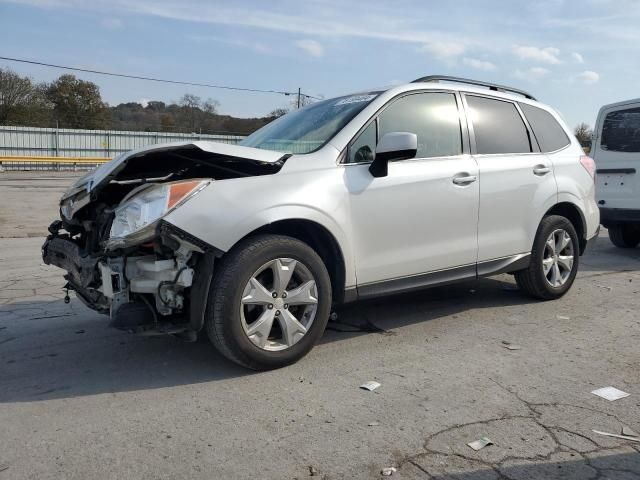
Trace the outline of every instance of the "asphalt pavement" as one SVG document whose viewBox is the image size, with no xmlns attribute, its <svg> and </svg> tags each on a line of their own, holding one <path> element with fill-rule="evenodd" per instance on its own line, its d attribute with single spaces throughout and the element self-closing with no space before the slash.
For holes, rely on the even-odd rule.
<svg viewBox="0 0 640 480">
<path fill-rule="evenodd" d="M 640 479 L 640 443 L 596 434 L 593 430 L 619 434 L 623 426 L 640 433 L 640 318 L 639 314 L 640 250 L 617 250 L 604 235 L 582 259 L 579 275 L 571 291 L 560 300 L 540 303 L 520 293 L 506 275 L 343 307 L 316 349 L 296 365 L 265 373 L 249 372 L 221 357 L 206 340 L 187 344 L 174 337 L 141 337 L 110 329 L 107 318 L 88 309 L 74 298 L 65 305 L 62 272 L 41 262 L 40 251 L 48 223 L 56 217 L 58 196 L 73 179 L 69 174 L 0 172 L 0 468 L 0 479 L 206 479 L 381 478 L 381 469 L 394 466 L 393 478 L 467 480 L 495 479 Z M 591 390 L 611 385 L 631 395 L 611 402 L 592 394 Z M 486 436 L 494 443 L 476 452 L 466 444 Z M 369 379 L 382 385 L 372 392 L 358 388 Z"/>
</svg>

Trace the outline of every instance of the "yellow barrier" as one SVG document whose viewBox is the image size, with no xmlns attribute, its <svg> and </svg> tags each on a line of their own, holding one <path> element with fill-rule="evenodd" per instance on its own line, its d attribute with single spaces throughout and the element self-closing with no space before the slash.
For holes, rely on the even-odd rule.
<svg viewBox="0 0 640 480">
<path fill-rule="evenodd" d="M 65 164 L 98 164 L 105 163 L 111 160 L 111 158 L 99 157 L 58 157 L 40 156 L 36 157 L 22 156 L 0 156 L 0 163 L 4 164 L 13 163 L 42 163 Z"/>
</svg>

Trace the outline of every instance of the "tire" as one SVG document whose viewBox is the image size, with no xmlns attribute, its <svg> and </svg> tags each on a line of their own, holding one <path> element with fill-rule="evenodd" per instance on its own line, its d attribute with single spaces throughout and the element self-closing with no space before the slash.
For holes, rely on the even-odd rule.
<svg viewBox="0 0 640 480">
<path fill-rule="evenodd" d="M 257 235 L 241 242 L 226 254 L 215 266 L 205 321 L 205 328 L 212 343 L 223 355 L 232 361 L 253 370 L 266 370 L 278 368 L 294 363 L 308 353 L 324 332 L 330 312 L 332 301 L 332 290 L 329 275 L 323 262 L 316 252 L 305 243 L 290 237 L 278 235 Z M 291 280 L 284 288 L 276 288 L 277 283 L 285 283 L 289 271 Z M 308 302 L 286 305 L 287 293 L 292 302 Z M 264 319 L 262 328 L 258 328 L 258 319 Z M 268 295 L 277 295 L 272 304 Z M 296 318 L 297 324 L 290 319 L 292 315 Z M 299 327 L 306 327 L 304 334 Z"/>
<path fill-rule="evenodd" d="M 575 279 L 579 264 L 579 254 L 580 248 L 577 233 L 572 223 L 565 217 L 554 215 L 544 217 L 538 228 L 531 253 L 531 262 L 527 269 L 516 272 L 515 277 L 517 283 L 521 290 L 536 298 L 546 300 L 556 299 L 564 295 L 571 287 Z M 547 242 L 553 233 L 555 239 L 562 237 L 568 242 L 554 258 L 551 247 Z M 567 263 L 571 253 L 573 258 L 569 269 Z M 554 241 L 554 249 L 559 245 L 559 241 Z M 558 232 L 566 232 L 566 236 Z M 558 271 L 554 270 L 557 265 Z"/>
<path fill-rule="evenodd" d="M 634 224 L 623 224 L 618 223 L 610 226 L 608 229 L 608 234 L 611 241 L 616 247 L 623 248 L 636 248 L 640 242 L 640 228 Z"/>
</svg>

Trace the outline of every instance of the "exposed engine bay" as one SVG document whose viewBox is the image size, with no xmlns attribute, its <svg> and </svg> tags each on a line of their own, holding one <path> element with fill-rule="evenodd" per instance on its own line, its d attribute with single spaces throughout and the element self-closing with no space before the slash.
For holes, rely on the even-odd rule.
<svg viewBox="0 0 640 480">
<path fill-rule="evenodd" d="M 101 313 L 110 315 L 115 327 L 139 332 L 156 333 L 180 333 L 193 336 L 202 326 L 214 261 L 222 252 L 163 220 L 165 215 L 214 182 L 241 177 L 272 174 L 278 172 L 288 156 L 277 152 L 259 153 L 254 159 L 233 155 L 251 149 L 230 145 L 197 142 L 184 144 L 159 146 L 119 157 L 79 180 L 62 198 L 60 207 L 61 219 L 50 224 L 48 237 L 42 249 L 44 262 L 66 270 L 67 289 L 72 290 L 89 307 Z"/>
</svg>

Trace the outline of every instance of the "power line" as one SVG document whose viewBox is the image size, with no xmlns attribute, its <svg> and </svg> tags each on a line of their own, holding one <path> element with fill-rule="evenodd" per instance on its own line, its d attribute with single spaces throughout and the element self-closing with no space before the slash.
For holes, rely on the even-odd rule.
<svg viewBox="0 0 640 480">
<path fill-rule="evenodd" d="M 302 96 L 320 101 L 320 98 L 299 92 L 293 92 L 274 90 L 238 87 L 183 81 L 165 79 L 101 71 L 77 67 L 59 65 L 29 60 L 0 56 L 0 60 L 16 62 L 67 70 L 117 77 L 164 83 L 193 86 L 228 90 L 249 92 L 278 94 L 288 96 L 293 95 Z"/>
</svg>

